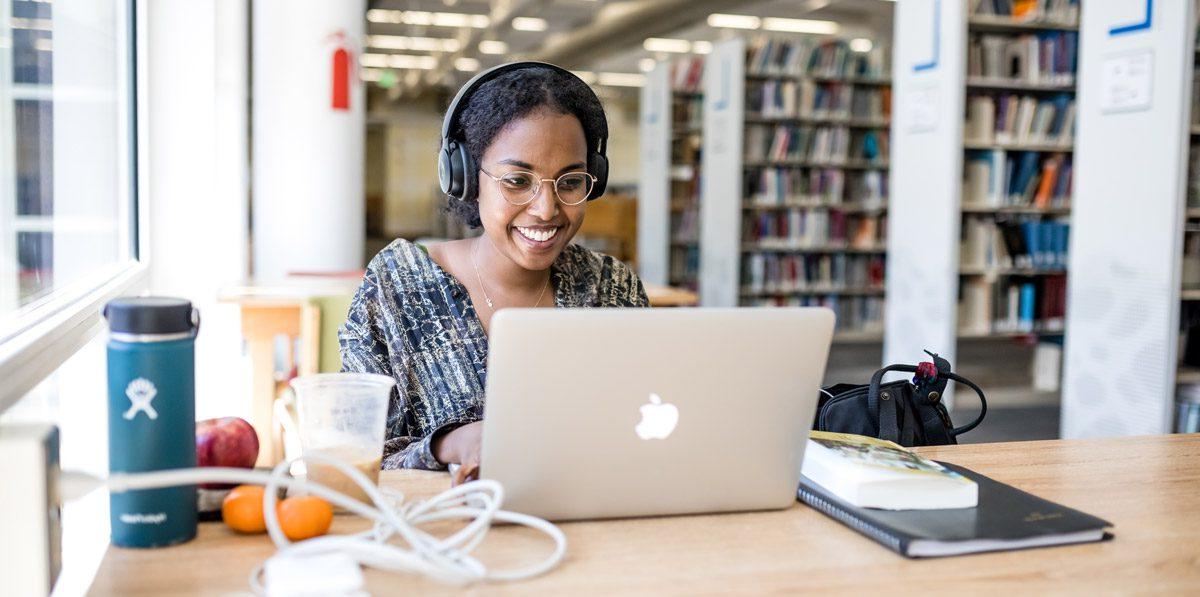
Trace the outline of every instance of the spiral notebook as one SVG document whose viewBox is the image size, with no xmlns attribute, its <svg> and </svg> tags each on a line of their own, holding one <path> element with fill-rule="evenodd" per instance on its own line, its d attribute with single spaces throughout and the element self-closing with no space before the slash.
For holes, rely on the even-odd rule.
<svg viewBox="0 0 1200 597">
<path fill-rule="evenodd" d="M 993 551 L 1013 550 L 1099 541 L 1112 538 L 1107 529 L 1113 525 L 1102 519 L 1038 497 L 953 464 L 939 463 L 978 484 L 978 503 L 977 507 L 936 510 L 885 510 L 856 507 L 836 497 L 808 478 L 802 477 L 798 493 L 799 500 L 899 554 L 911 558 L 948 556 Z"/>
</svg>

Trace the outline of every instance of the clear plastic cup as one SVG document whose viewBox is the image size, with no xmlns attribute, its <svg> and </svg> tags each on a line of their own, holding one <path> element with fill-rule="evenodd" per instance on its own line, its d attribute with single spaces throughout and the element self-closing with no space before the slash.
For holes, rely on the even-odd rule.
<svg viewBox="0 0 1200 597">
<path fill-rule="evenodd" d="M 301 448 L 305 454 L 317 451 L 341 461 L 357 469 L 377 485 L 386 431 L 386 419 L 391 390 L 395 383 L 394 379 L 383 375 L 360 373 L 328 373 L 295 378 L 289 383 L 295 392 L 299 418 Z M 370 499 L 361 487 L 337 468 L 321 462 L 306 461 L 307 478 L 369 504 Z"/>
</svg>

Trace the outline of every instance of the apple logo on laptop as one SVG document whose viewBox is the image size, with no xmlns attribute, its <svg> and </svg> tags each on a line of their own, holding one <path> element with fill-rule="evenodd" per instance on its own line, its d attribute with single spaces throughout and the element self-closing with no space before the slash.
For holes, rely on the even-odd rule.
<svg viewBox="0 0 1200 597">
<path fill-rule="evenodd" d="M 653 439 L 665 439 L 671 434 L 677 425 L 679 414 L 677 407 L 669 403 L 663 403 L 659 395 L 652 393 L 649 398 L 650 403 L 640 406 L 641 420 L 635 428 L 637 434 L 642 440 Z"/>
</svg>

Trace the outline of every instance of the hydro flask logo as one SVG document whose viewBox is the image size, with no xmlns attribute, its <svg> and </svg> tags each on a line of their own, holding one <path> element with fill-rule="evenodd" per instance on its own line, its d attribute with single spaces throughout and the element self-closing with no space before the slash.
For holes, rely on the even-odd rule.
<svg viewBox="0 0 1200 597">
<path fill-rule="evenodd" d="M 144 412 L 150 420 L 156 420 L 158 415 L 151 402 L 157 394 L 154 384 L 147 379 L 139 377 L 130 382 L 125 392 L 131 403 L 130 408 L 122 415 L 125 420 L 133 420 L 139 412 Z"/>
</svg>

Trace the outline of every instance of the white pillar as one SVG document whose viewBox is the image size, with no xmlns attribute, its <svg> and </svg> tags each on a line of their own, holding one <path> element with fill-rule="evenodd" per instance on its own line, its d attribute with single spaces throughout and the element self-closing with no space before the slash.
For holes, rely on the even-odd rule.
<svg viewBox="0 0 1200 597">
<path fill-rule="evenodd" d="M 147 202 L 150 214 L 149 229 L 150 293 L 188 298 L 201 311 L 202 327 L 196 346 L 197 418 L 225 415 L 249 416 L 243 388 L 248 387 L 248 365 L 241 352 L 240 316 L 236 305 L 216 301 L 221 287 L 239 283 L 247 276 L 248 235 L 246 174 L 248 169 L 246 127 L 248 0 L 219 0 L 213 2 L 149 1 L 149 47 L 147 51 L 149 91 L 150 192 L 139 200 Z"/>
<path fill-rule="evenodd" d="M 916 363 L 927 359 L 922 350 L 935 351 L 955 364 L 960 215 L 963 152 L 962 139 L 966 47 L 965 2 L 898 2 L 895 11 L 893 70 L 893 102 L 891 132 L 884 363 Z M 952 387 L 947 390 L 945 400 L 952 403 Z"/>
<path fill-rule="evenodd" d="M 1173 409 L 1182 245 L 1195 25 L 1192 2 L 1150 2 L 1146 0 L 1089 0 L 1083 7 L 1080 36 L 1079 79 L 1069 267 L 1071 274 L 1068 295 L 1061 432 L 1064 438 L 1153 434 L 1169 432 Z"/>
<path fill-rule="evenodd" d="M 253 137 L 253 275 L 260 280 L 269 280 L 296 271 L 331 271 L 357 268 L 363 265 L 364 233 L 363 163 L 365 95 L 356 75 L 365 18 L 365 0 L 253 0 Z M 335 101 L 335 54 L 341 47 L 348 51 L 348 106 L 342 109 Z"/>
<path fill-rule="evenodd" d="M 639 275 L 644 282 L 650 284 L 667 285 L 669 280 L 670 234 L 672 102 L 670 62 L 662 60 L 648 75 L 641 91 L 640 112 L 640 141 L 641 173 L 638 190 L 638 238 L 637 242 Z"/>
</svg>

